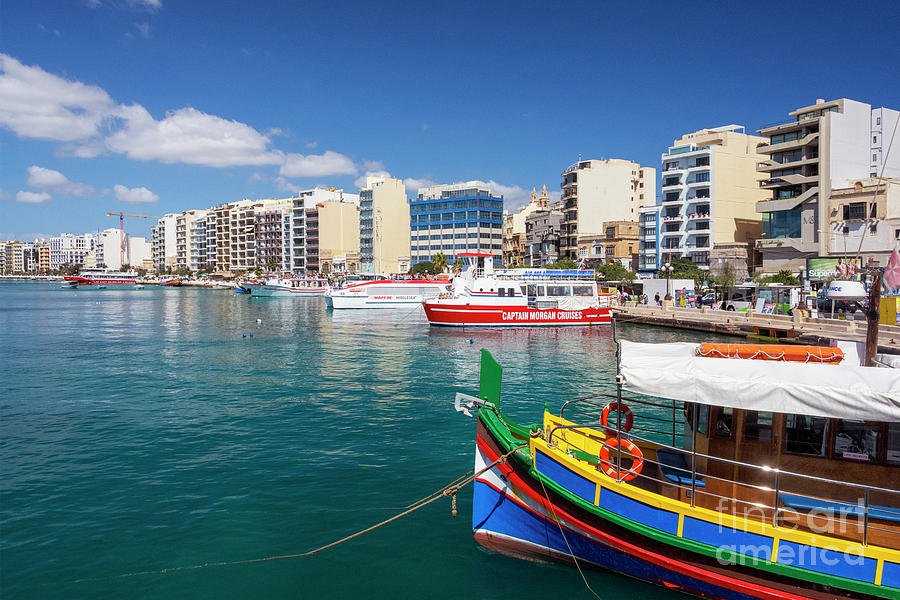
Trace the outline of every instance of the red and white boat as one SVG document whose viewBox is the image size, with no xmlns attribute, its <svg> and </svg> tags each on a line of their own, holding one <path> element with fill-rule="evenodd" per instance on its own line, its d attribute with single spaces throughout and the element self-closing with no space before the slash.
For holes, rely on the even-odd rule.
<svg viewBox="0 0 900 600">
<path fill-rule="evenodd" d="M 538 270 L 505 272 L 498 276 L 493 269 L 493 256 L 489 254 L 466 253 L 457 255 L 470 263 L 465 272 L 454 278 L 452 292 L 422 303 L 431 325 L 466 327 L 497 327 L 580 326 L 611 323 L 609 296 L 598 294 L 596 282 L 585 273 L 577 271 L 550 271 Z M 484 265 L 481 270 L 478 264 L 482 260 Z"/>
<path fill-rule="evenodd" d="M 109 271 L 105 269 L 89 268 L 85 268 L 76 276 L 65 276 L 65 281 L 73 282 L 77 285 L 132 285 L 136 283 L 137 273 L 131 271 L 125 272 L 113 271 Z"/>
<path fill-rule="evenodd" d="M 450 292 L 450 282 L 445 280 L 377 280 L 357 283 L 346 287 L 332 290 L 326 293 L 326 301 L 329 307 L 335 309 L 386 309 L 419 306 L 423 301 Z"/>
</svg>

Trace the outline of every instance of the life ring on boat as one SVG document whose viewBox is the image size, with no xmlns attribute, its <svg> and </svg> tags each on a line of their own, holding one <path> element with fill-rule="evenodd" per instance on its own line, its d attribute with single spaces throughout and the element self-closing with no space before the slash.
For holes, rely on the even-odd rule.
<svg viewBox="0 0 900 600">
<path fill-rule="evenodd" d="M 600 466 L 604 473 L 612 479 L 616 479 L 617 475 L 621 474 L 621 482 L 629 482 L 636 478 L 641 472 L 644 461 L 642 452 L 638 446 L 628 439 L 615 437 L 606 440 L 600 450 L 599 454 Z M 631 468 L 626 471 L 622 471 L 610 462 L 610 450 L 617 448 L 621 445 L 622 451 L 627 453 L 633 460 Z"/>
<path fill-rule="evenodd" d="M 613 402 L 608 404 L 603 408 L 600 419 L 600 422 L 603 427 L 608 433 L 615 434 L 615 431 L 609 427 L 608 422 L 610 412 L 620 410 L 620 406 L 618 402 Z M 624 426 L 622 428 L 622 432 L 626 432 L 630 431 L 633 425 L 634 417 L 632 411 L 623 402 L 621 405 L 621 410 L 625 420 Z"/>
</svg>

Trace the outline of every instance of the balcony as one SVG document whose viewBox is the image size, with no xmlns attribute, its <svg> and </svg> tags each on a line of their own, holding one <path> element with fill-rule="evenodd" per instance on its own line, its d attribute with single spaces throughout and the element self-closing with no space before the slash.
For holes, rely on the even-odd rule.
<svg viewBox="0 0 900 600">
<path fill-rule="evenodd" d="M 682 185 L 681 181 L 680 180 L 676 182 L 667 183 L 664 181 L 661 187 L 661 189 L 666 190 L 664 189 L 678 187 Z"/>
<path fill-rule="evenodd" d="M 677 198 L 672 199 L 668 199 L 664 196 L 662 201 L 662 205 L 671 205 L 683 202 L 684 199 L 679 195 Z"/>
<path fill-rule="evenodd" d="M 793 209 L 807 200 L 817 195 L 819 190 L 818 186 L 814 186 L 799 195 L 786 198 L 781 198 L 765 201 L 756 202 L 756 212 L 763 213 Z"/>
<path fill-rule="evenodd" d="M 687 218 L 692 221 L 706 221 L 710 220 L 710 213 L 688 213 Z"/>
<path fill-rule="evenodd" d="M 770 179 L 760 180 L 759 184 L 760 188 L 767 189 L 774 189 L 787 186 L 804 184 L 807 183 L 817 183 L 819 178 L 818 175 L 805 176 L 801 174 L 792 174 L 788 175 L 781 175 Z"/>
<path fill-rule="evenodd" d="M 660 234 L 665 237 L 668 236 L 681 236 L 684 232 L 681 230 L 677 230 L 673 231 L 665 231 Z"/>
<path fill-rule="evenodd" d="M 774 144 L 767 144 L 757 147 L 757 153 L 762 154 L 772 154 L 778 152 L 799 148 L 810 144 L 818 140 L 819 131 L 808 133 L 808 134 L 797 139 Z"/>
<path fill-rule="evenodd" d="M 781 163 L 771 160 L 762 161 L 757 163 L 757 172 L 771 172 L 777 170 L 798 167 L 810 164 L 814 164 L 818 163 L 818 153 L 814 153 L 813 155 L 794 161 Z"/>
<path fill-rule="evenodd" d="M 681 221 L 683 220 L 683 216 L 679 214 L 678 215 L 666 216 L 662 216 L 662 221 L 667 222 L 674 222 Z"/>
</svg>

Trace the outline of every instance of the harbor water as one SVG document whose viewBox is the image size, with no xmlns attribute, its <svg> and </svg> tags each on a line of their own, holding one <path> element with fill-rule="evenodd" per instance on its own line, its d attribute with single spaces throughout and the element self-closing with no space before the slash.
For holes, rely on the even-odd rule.
<svg viewBox="0 0 900 600">
<path fill-rule="evenodd" d="M 454 392 L 477 393 L 480 348 L 488 348 L 504 367 L 503 409 L 522 423 L 539 421 L 545 402 L 556 411 L 565 399 L 614 390 L 615 353 L 611 327 L 492 330 L 430 328 L 421 310 L 329 312 L 322 298 L 252 298 L 221 290 L 155 287 L 63 290 L 58 283 L 0 281 L 0 598 L 499 598 L 592 597 L 574 567 L 520 561 L 484 550 L 471 537 L 471 486 L 458 496 L 459 516 L 453 519 L 447 498 L 360 537 L 310 557 L 164 571 L 168 569 L 303 553 L 377 523 L 467 472 L 473 465 L 474 421 L 453 410 Z M 587 581 L 602 598 L 680 598 L 679 594 L 604 572 L 588 572 Z M 617 334 L 638 341 L 700 340 L 715 336 L 623 324 Z"/>
</svg>

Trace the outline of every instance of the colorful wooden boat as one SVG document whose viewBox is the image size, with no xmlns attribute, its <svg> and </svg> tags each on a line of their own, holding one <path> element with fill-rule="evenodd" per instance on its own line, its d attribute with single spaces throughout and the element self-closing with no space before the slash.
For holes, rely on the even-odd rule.
<svg viewBox="0 0 900 600">
<path fill-rule="evenodd" d="M 523 558 L 574 562 L 581 568 L 606 569 L 676 590 L 711 598 L 746 599 L 900 598 L 900 377 L 896 370 L 850 364 L 792 363 L 698 356 L 698 344 L 637 344 L 620 341 L 619 368 L 614 393 L 566 402 L 558 415 L 545 411 L 541 422 L 525 425 L 513 421 L 500 410 L 501 366 L 483 349 L 478 397 L 457 394 L 457 410 L 477 413 L 473 527 L 475 539 L 488 548 Z M 854 433 L 877 432 L 857 439 L 861 447 L 847 446 Z M 627 390 L 640 394 L 626 399 Z"/>
</svg>

